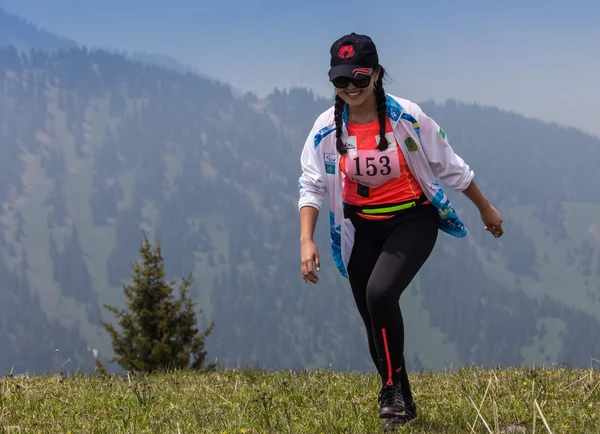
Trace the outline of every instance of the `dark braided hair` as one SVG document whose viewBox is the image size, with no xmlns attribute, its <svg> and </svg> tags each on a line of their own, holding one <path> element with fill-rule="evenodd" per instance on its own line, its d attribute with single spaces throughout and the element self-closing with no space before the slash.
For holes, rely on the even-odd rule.
<svg viewBox="0 0 600 434">
<path fill-rule="evenodd" d="M 335 100 L 335 107 L 334 116 L 336 128 L 336 147 L 338 152 L 343 156 L 346 152 L 343 142 L 341 138 L 342 134 L 342 116 L 345 104 L 345 101 L 338 95 L 336 95 Z"/>
<path fill-rule="evenodd" d="M 384 68 L 380 66 L 380 73 L 375 86 L 375 93 L 377 110 L 380 127 L 380 141 L 377 148 L 381 151 L 387 149 L 388 143 L 385 137 L 385 128 L 387 111 L 386 110 L 386 95 L 383 86 L 383 78 L 385 74 Z M 342 125 L 343 123 L 342 116 L 345 105 L 345 101 L 338 95 L 335 96 L 335 107 L 334 116 L 336 128 L 336 146 L 337 150 L 341 155 L 345 155 L 347 151 L 344 147 L 343 142 L 341 138 L 342 134 Z"/>
</svg>

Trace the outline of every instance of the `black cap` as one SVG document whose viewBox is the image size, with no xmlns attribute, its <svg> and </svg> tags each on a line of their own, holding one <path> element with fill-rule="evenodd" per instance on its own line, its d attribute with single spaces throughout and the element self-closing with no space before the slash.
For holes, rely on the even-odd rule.
<svg viewBox="0 0 600 434">
<path fill-rule="evenodd" d="M 343 76 L 348 77 L 355 77 L 361 74 L 369 75 L 371 68 L 375 68 L 379 63 L 378 55 L 375 44 L 369 36 L 352 33 L 342 37 L 333 43 L 330 50 L 331 57 L 329 74 L 330 80 Z"/>
</svg>

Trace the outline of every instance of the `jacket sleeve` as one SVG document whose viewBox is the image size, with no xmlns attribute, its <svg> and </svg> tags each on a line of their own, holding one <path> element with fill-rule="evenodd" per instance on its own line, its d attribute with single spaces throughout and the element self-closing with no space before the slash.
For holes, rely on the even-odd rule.
<svg viewBox="0 0 600 434">
<path fill-rule="evenodd" d="M 306 140 L 304 146 L 300 159 L 302 172 L 298 183 L 299 193 L 298 211 L 305 206 L 310 206 L 320 210 L 322 204 L 327 190 L 324 178 L 324 164 L 323 160 L 318 158 L 318 154 L 314 144 L 317 131 L 317 126 L 318 122 L 316 122 Z"/>
<path fill-rule="evenodd" d="M 433 119 L 428 116 L 415 104 L 415 111 L 420 130 L 420 142 L 433 174 L 441 181 L 443 185 L 456 191 L 463 191 L 469 186 L 474 177 L 474 173 L 469 166 L 459 155 L 455 153 L 448 140 L 446 133 Z"/>
</svg>

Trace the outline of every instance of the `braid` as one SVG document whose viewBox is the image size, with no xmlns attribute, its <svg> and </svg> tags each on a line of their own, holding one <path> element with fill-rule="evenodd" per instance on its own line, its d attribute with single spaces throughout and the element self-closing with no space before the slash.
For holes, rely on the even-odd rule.
<svg viewBox="0 0 600 434">
<path fill-rule="evenodd" d="M 335 107 L 334 116 L 336 128 L 336 147 L 338 152 L 342 155 L 346 153 L 343 142 L 341 138 L 342 134 L 342 116 L 345 104 L 344 100 L 338 95 L 336 95 L 335 100 Z"/>
<path fill-rule="evenodd" d="M 385 138 L 386 122 L 387 111 L 386 110 L 386 95 L 383 86 L 383 80 L 384 70 L 382 66 L 375 88 L 375 93 L 378 116 L 380 127 L 380 141 L 377 148 L 381 151 L 387 149 L 388 145 L 387 139 Z"/>
</svg>

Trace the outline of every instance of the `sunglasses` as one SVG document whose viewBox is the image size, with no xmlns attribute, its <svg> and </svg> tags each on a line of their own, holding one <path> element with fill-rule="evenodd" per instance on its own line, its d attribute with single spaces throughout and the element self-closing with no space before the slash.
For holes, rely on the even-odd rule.
<svg viewBox="0 0 600 434">
<path fill-rule="evenodd" d="M 337 88 L 341 88 L 342 89 L 347 87 L 351 83 L 357 88 L 366 88 L 371 83 L 372 73 L 368 75 L 361 75 L 360 78 L 355 78 L 344 76 L 336 78 L 332 80 L 332 84 Z"/>
</svg>

